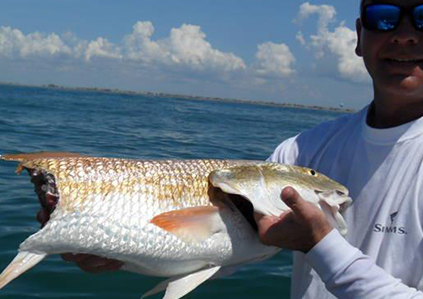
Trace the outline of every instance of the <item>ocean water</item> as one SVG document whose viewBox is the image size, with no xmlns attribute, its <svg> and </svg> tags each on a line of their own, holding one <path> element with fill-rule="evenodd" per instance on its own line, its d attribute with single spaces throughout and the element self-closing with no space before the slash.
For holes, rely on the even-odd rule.
<svg viewBox="0 0 423 299">
<path fill-rule="evenodd" d="M 70 151 L 99 156 L 147 159 L 182 158 L 266 159 L 281 141 L 324 121 L 338 117 L 339 113 L 301 109 L 294 109 L 247 104 L 165 98 L 89 91 L 63 90 L 44 88 L 0 85 L 0 153 L 11 153 L 41 151 Z M 59 256 L 50 256 L 0 291 L 0 297 L 4 299 L 49 298 L 139 298 L 142 294 L 155 286 L 162 279 L 118 271 L 113 273 L 95 274 L 84 273 L 72 264 L 65 263 Z M 0 161 L 0 270 L 6 267 L 13 258 L 20 243 L 40 228 L 35 218 L 39 206 L 27 173 L 18 176 L 14 173 L 15 163 Z M 206 282 L 184 298 L 260 299 L 265 298 L 288 298 L 291 272 L 291 252 L 283 251 L 273 258 L 257 264 L 245 265 L 231 276 Z M 162 298 L 158 295 L 151 298 Z"/>
</svg>

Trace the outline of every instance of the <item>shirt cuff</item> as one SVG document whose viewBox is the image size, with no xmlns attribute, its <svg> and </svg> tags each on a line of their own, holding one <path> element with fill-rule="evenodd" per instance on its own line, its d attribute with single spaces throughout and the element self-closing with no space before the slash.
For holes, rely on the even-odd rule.
<svg viewBox="0 0 423 299">
<path fill-rule="evenodd" d="M 333 230 L 311 249 L 305 256 L 306 260 L 325 282 L 332 278 L 336 273 L 348 265 L 353 260 L 355 255 L 360 251 L 348 243 L 335 228 Z"/>
</svg>

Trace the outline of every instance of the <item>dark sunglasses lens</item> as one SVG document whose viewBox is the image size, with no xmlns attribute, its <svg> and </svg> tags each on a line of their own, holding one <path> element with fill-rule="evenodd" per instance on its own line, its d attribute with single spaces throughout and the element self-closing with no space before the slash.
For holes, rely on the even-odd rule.
<svg viewBox="0 0 423 299">
<path fill-rule="evenodd" d="M 422 5 L 415 7 L 413 11 L 413 16 L 416 29 L 421 30 L 423 30 L 423 5 Z"/>
<path fill-rule="evenodd" d="M 365 17 L 365 25 L 368 29 L 372 30 L 376 30 L 387 31 L 395 29 L 399 21 L 401 13 L 400 8 L 395 6 L 390 5 L 378 4 L 370 5 L 366 7 L 364 12 L 365 14 L 364 19 Z"/>
</svg>

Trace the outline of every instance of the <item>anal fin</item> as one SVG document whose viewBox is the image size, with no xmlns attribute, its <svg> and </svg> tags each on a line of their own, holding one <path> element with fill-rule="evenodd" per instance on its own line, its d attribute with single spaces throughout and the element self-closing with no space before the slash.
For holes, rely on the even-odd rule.
<svg viewBox="0 0 423 299">
<path fill-rule="evenodd" d="M 202 283 L 214 275 L 222 267 L 217 266 L 215 267 L 209 268 L 193 273 L 187 275 L 182 277 L 171 278 L 160 283 L 154 288 L 142 296 L 141 299 L 158 293 L 162 291 L 166 291 L 163 299 L 178 299 L 182 297 L 193 290 Z"/>
<path fill-rule="evenodd" d="M 25 251 L 21 251 L 17 255 L 12 261 L 0 275 L 0 289 L 19 276 L 37 264 L 45 258 L 46 254 L 37 254 Z"/>
</svg>

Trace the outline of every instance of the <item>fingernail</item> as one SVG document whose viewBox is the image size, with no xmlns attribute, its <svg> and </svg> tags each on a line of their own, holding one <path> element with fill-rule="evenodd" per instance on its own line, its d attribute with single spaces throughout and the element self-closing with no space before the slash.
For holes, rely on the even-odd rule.
<svg viewBox="0 0 423 299">
<path fill-rule="evenodd" d="M 287 187 L 283 190 L 282 194 L 283 192 L 283 197 L 286 198 L 290 197 L 294 194 L 293 193 L 292 191 L 293 191 L 291 187 Z"/>
</svg>

